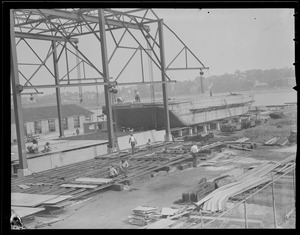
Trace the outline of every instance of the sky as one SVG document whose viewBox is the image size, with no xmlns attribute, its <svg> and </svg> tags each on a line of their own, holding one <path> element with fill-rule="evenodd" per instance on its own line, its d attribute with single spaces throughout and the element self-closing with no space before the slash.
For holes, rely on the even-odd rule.
<svg viewBox="0 0 300 235">
<path fill-rule="evenodd" d="M 204 76 L 220 75 L 226 73 L 233 73 L 237 70 L 243 71 L 254 69 L 277 69 L 285 67 L 293 67 L 294 59 L 294 14 L 293 9 L 277 9 L 272 9 L 154 9 L 155 13 L 169 26 L 205 66 L 209 67 L 209 71 L 204 71 Z M 93 63 L 101 65 L 101 58 L 100 45 L 95 36 L 91 35 L 80 39 L 79 48 L 90 58 Z M 128 82 L 141 81 L 140 56 L 138 52 L 132 61 L 124 71 L 117 82 Z M 167 65 L 172 59 L 183 47 L 179 42 L 168 30 L 164 28 L 164 37 L 166 60 Z M 119 74 L 120 70 L 125 64 L 132 52 L 124 52 L 120 50 L 116 54 L 109 67 L 110 75 L 115 78 Z M 177 81 L 192 80 L 199 75 L 199 70 L 193 70 L 189 71 L 178 71 L 167 72 L 170 78 Z M 38 84 L 49 84 L 50 79 L 53 80 L 45 68 L 38 74 L 39 80 Z M 144 65 L 145 81 L 150 80 L 150 72 L 145 53 L 144 55 Z M 31 53 L 27 50 L 18 53 L 19 62 L 25 61 Z M 44 43 L 35 41 L 35 46 L 45 54 L 48 48 Z M 153 63 L 153 80 L 161 80 L 161 76 L 159 71 Z M 108 54 L 112 53 L 112 40 L 107 35 L 108 47 Z M 60 74 L 63 75 L 66 71 L 66 64 L 60 67 Z M 188 61 L 191 65 L 197 65 L 191 56 Z M 89 90 L 94 91 L 96 87 L 84 87 L 83 91 Z M 76 89 L 63 88 L 62 91 L 78 91 L 77 87 Z M 41 91 L 47 93 L 53 93 L 54 89 L 43 90 Z M 70 68 L 76 63 L 70 58 Z M 182 62 L 178 56 L 177 65 L 179 66 Z M 27 71 L 26 75 L 29 76 L 33 71 Z M 155 33 L 155 28 L 151 28 L 151 33 Z M 76 76 L 76 69 L 71 76 Z M 25 48 L 25 45 L 19 45 L 20 48 Z M 92 77 L 96 74 L 91 74 L 86 76 Z M 52 62 L 49 59 L 50 67 Z"/>
</svg>

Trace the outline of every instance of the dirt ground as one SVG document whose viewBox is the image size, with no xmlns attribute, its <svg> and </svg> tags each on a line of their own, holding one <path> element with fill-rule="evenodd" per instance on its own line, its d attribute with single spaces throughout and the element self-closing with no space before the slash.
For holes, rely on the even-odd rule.
<svg viewBox="0 0 300 235">
<path fill-rule="evenodd" d="M 190 168 L 183 171 L 178 171 L 153 178 L 150 177 L 142 179 L 136 180 L 131 187 L 137 190 L 127 191 L 129 190 L 119 191 L 110 191 L 102 192 L 92 197 L 92 199 L 87 202 L 74 206 L 62 213 L 56 214 L 61 221 L 52 224 L 51 227 L 47 226 L 42 228 L 49 229 L 101 229 L 128 228 L 132 229 L 141 228 L 138 226 L 129 224 L 127 221 L 128 216 L 132 213 L 132 209 L 138 206 L 145 205 L 154 206 L 159 208 L 163 207 L 180 206 L 173 203 L 182 197 L 182 193 L 196 185 L 200 178 L 205 177 L 208 179 L 213 178 L 229 170 L 228 169 L 217 171 L 205 170 L 199 167 L 197 168 Z M 39 222 L 46 221 L 50 218 L 35 217 L 35 220 L 28 224 L 28 227 L 33 226 Z"/>
<path fill-rule="evenodd" d="M 260 164 L 267 160 L 271 160 L 279 161 L 296 152 L 296 146 L 290 147 L 278 147 L 277 151 L 269 147 L 251 152 L 252 156 L 248 157 L 242 161 L 238 161 L 229 165 L 218 167 L 203 167 L 191 168 L 181 171 L 177 171 L 156 177 L 147 176 L 134 181 L 131 187 L 134 190 L 112 191 L 101 192 L 93 196 L 87 201 L 70 207 L 64 211 L 53 214 L 54 218 L 59 219 L 59 222 L 54 223 L 49 226 L 43 226 L 38 229 L 130 229 L 137 229 L 141 227 L 129 224 L 127 220 L 133 209 L 138 206 L 152 206 L 160 208 L 165 207 L 178 207 L 180 205 L 173 203 L 182 197 L 182 193 L 195 186 L 202 177 L 206 177 L 208 180 L 221 175 L 236 167 L 245 167 Z M 35 216 L 34 220 L 27 222 L 25 226 L 33 228 L 36 224 L 53 219 L 43 217 Z M 244 152 L 243 155 L 249 155 L 249 152 Z M 284 224 L 292 223 L 289 221 Z"/>
</svg>

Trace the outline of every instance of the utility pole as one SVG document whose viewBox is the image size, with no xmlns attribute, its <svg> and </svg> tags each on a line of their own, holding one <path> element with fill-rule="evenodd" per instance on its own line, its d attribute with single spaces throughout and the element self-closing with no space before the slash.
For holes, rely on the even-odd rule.
<svg viewBox="0 0 300 235">
<path fill-rule="evenodd" d="M 104 80 L 109 83 L 109 69 L 108 64 L 107 47 L 105 31 L 105 22 L 103 9 L 99 9 L 98 11 L 99 23 L 100 34 L 101 44 L 101 49 L 102 63 Z M 112 100 L 108 85 L 104 85 L 105 97 L 105 103 L 107 115 L 107 121 L 108 139 L 109 143 L 108 144 L 108 153 L 112 152 L 115 147 L 114 134 L 113 126 L 112 111 Z"/>
<path fill-rule="evenodd" d="M 21 96 L 22 88 L 20 84 L 18 72 L 18 66 L 16 46 L 15 38 L 14 25 L 14 10 L 10 10 L 10 36 L 11 58 L 11 81 L 13 96 L 14 111 L 16 128 L 17 141 L 19 162 L 18 177 L 23 177 L 30 174 L 28 167 L 26 149 L 24 135 L 24 126 L 22 109 L 22 105 Z"/>
<path fill-rule="evenodd" d="M 163 30 L 163 21 L 161 18 L 158 22 L 159 39 L 160 51 L 160 59 L 161 71 L 162 81 L 166 81 L 166 77 L 165 75 L 166 71 L 165 60 L 164 41 Z M 166 133 L 165 137 L 165 141 L 171 141 L 172 138 L 170 128 L 169 112 L 168 103 L 167 84 L 163 82 L 162 87 L 163 96 L 165 115 L 164 114 L 165 120 L 165 129 Z"/>
</svg>

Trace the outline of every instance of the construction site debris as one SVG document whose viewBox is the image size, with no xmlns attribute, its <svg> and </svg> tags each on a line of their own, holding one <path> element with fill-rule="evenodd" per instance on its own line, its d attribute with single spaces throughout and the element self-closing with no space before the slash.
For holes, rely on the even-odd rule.
<svg viewBox="0 0 300 235">
<path fill-rule="evenodd" d="M 209 182 L 206 181 L 206 178 L 202 178 L 195 187 L 182 194 L 182 202 L 186 203 L 191 202 L 197 202 L 215 189 L 215 183 Z"/>
<path fill-rule="evenodd" d="M 159 210 L 160 209 L 156 207 L 146 206 L 140 206 L 133 209 L 133 214 L 128 217 L 128 222 L 131 224 L 142 226 L 144 226 L 151 222 L 157 221 L 161 216 L 161 214 Z"/>
<path fill-rule="evenodd" d="M 59 187 L 72 188 L 95 188 L 98 186 L 96 185 L 91 185 L 77 184 L 63 184 Z"/>
<path fill-rule="evenodd" d="M 100 185 L 109 183 L 113 180 L 112 179 L 102 178 L 90 178 L 86 177 L 88 178 L 79 178 L 74 181 L 89 183 L 90 184 L 95 184 Z"/>
<path fill-rule="evenodd" d="M 198 206 L 202 205 L 202 209 L 206 211 L 211 211 L 213 212 L 218 211 L 222 211 L 226 209 L 226 205 L 228 198 L 239 194 L 245 191 L 258 186 L 267 183 L 272 179 L 266 175 L 280 165 L 280 163 L 267 162 L 267 163 L 261 165 L 237 177 L 236 182 L 230 183 L 222 186 L 215 190 L 211 193 L 196 203 Z"/>
<path fill-rule="evenodd" d="M 280 138 L 279 137 L 275 137 L 265 142 L 264 145 L 269 145 L 270 146 L 275 145 Z"/>
<path fill-rule="evenodd" d="M 32 215 L 45 210 L 45 208 L 41 207 L 34 207 L 36 208 L 17 206 L 12 206 L 11 209 L 21 218 L 23 218 L 27 216 Z"/>
</svg>

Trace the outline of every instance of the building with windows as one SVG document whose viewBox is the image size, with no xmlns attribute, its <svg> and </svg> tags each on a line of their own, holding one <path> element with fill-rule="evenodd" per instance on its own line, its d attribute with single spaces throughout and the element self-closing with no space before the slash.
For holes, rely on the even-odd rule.
<svg viewBox="0 0 300 235">
<path fill-rule="evenodd" d="M 46 134 L 52 132 L 59 132 L 58 114 L 57 110 L 57 106 L 53 105 L 54 106 L 33 107 L 27 108 L 23 108 L 24 133 L 26 137 L 29 134 Z M 66 104 L 61 106 L 61 113 L 63 128 L 65 130 L 75 130 L 78 126 L 78 128 L 83 127 L 83 123 L 93 121 L 92 119 L 94 113 L 91 111 L 75 104 Z M 16 127 L 14 115 L 14 110 L 11 110 L 11 141 L 13 142 L 16 138 Z"/>
</svg>

